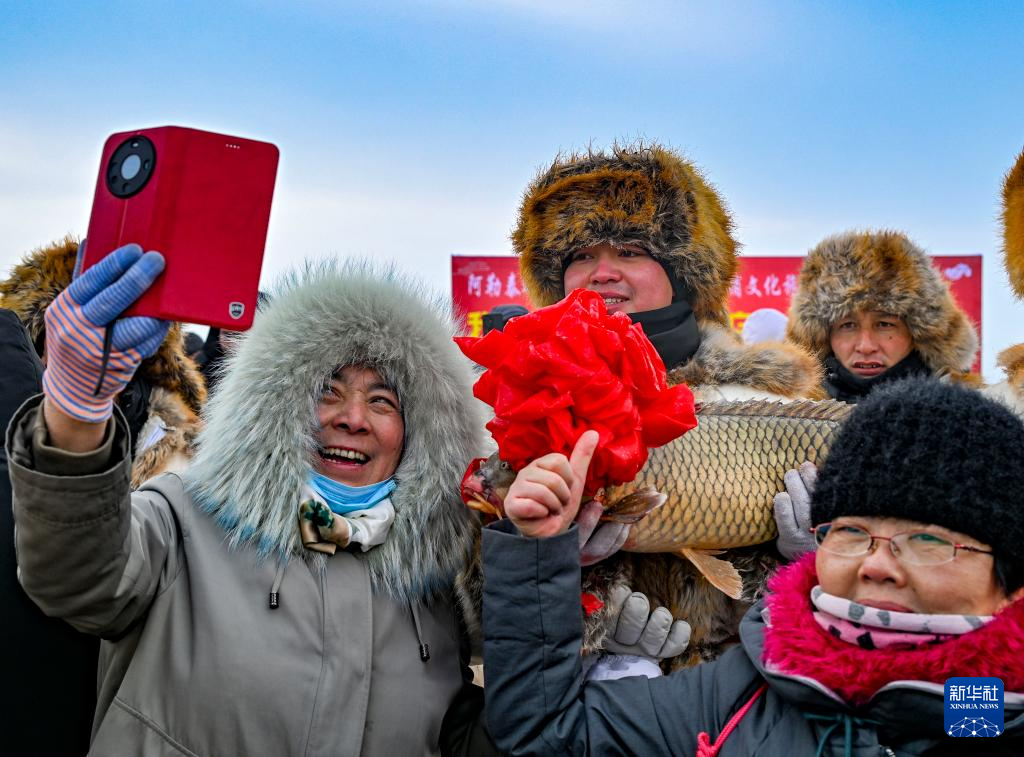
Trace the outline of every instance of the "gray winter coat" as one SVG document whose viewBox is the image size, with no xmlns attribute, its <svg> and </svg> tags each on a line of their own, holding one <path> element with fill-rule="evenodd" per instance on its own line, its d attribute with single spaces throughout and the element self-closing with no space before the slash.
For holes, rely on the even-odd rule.
<svg viewBox="0 0 1024 757">
<path fill-rule="evenodd" d="M 484 530 L 484 649 L 487 680 L 487 720 L 498 747 L 513 755 L 695 755 L 701 731 L 714 743 L 732 716 L 767 682 L 767 687 L 723 744 L 720 757 L 831 755 L 882 756 L 887 755 L 1024 754 L 1024 704 L 1018 695 L 1007 694 L 1004 734 L 981 741 L 953 739 L 943 735 L 943 691 L 933 684 L 892 684 L 855 713 L 845 707 L 822 685 L 808 678 L 767 672 L 761 662 L 764 630 L 761 602 L 748 612 L 740 627 L 741 644 L 714 661 L 656 679 L 636 677 L 583 685 L 579 655 L 581 631 L 577 537 L 573 531 L 550 539 L 525 539 L 504 522 Z"/>
<path fill-rule="evenodd" d="M 469 675 L 459 653 L 464 641 L 454 585 L 473 539 L 473 525 L 457 496 L 459 476 L 479 447 L 479 421 L 471 413 L 469 369 L 450 340 L 452 326 L 413 286 L 356 269 L 337 272 L 329 268 L 306 272 L 303 281 L 287 283 L 239 346 L 208 413 L 197 456 L 185 475 L 163 475 L 130 493 L 124 424 L 120 417 L 101 450 L 79 457 L 46 447 L 37 398 L 20 409 L 8 432 L 21 581 L 42 609 L 105 639 L 101 653 L 100 690 L 91 755 L 403 755 L 438 753 L 442 719 Z M 327 556 L 303 549 L 297 533 L 298 492 L 308 475 L 315 404 L 324 382 L 339 365 L 372 365 L 394 387 L 402 402 L 407 436 L 392 498 L 397 515 L 384 544 L 363 554 L 358 548 Z M 278 592 L 279 607 L 271 608 L 271 591 Z"/>
</svg>

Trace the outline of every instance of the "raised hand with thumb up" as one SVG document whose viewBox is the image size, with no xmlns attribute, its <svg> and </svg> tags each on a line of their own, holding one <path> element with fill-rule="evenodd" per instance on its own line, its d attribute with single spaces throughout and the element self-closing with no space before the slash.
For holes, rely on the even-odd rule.
<svg viewBox="0 0 1024 757">
<path fill-rule="evenodd" d="M 580 436 L 569 458 L 560 453 L 551 453 L 533 461 L 520 470 L 510 488 L 504 503 L 504 512 L 525 537 L 550 537 L 566 531 L 578 512 L 588 469 L 599 439 L 598 432 L 590 430 Z"/>
</svg>

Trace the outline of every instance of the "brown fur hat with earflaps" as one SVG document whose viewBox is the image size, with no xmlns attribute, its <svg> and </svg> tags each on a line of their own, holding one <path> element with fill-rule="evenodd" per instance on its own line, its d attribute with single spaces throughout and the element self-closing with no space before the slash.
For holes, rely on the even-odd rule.
<svg viewBox="0 0 1024 757">
<path fill-rule="evenodd" d="M 27 254 L 6 279 L 0 282 L 0 306 L 14 311 L 25 326 L 38 352 L 42 352 L 45 336 L 44 314 L 50 304 L 71 282 L 79 244 L 78 240 L 69 235 L 49 245 L 38 248 Z M 152 384 L 178 396 L 192 413 L 199 414 L 206 398 L 205 384 L 197 368 L 184 352 L 181 324 L 175 323 L 156 353 L 142 362 L 138 372 Z"/>
<path fill-rule="evenodd" d="M 1004 253 L 1005 266 L 1012 286 L 1018 297 L 1024 299 L 1024 150 L 1018 157 L 1015 164 L 1005 177 L 1003 189 Z"/>
<path fill-rule="evenodd" d="M 978 348 L 978 339 L 973 325 L 958 305 L 927 254 L 903 234 L 895 231 L 849 232 L 827 238 L 809 252 L 801 269 L 798 288 L 790 306 L 787 339 L 807 349 L 823 360 L 831 353 L 830 336 L 832 326 L 841 318 L 860 310 L 873 310 L 897 315 L 906 323 L 920 357 L 937 375 L 958 374 L 969 370 Z"/>
<path fill-rule="evenodd" d="M 1024 299 L 1024 151 L 1022 151 L 1011 170 L 1006 175 L 1003 186 L 1003 209 L 1004 261 L 1012 289 L 1019 298 Z M 997 357 L 997 364 L 1004 369 L 1006 376 L 1005 386 L 1012 394 L 1012 399 L 1004 398 L 1019 414 L 1024 413 L 1024 342 L 1003 350 Z"/>
<path fill-rule="evenodd" d="M 615 145 L 609 152 L 593 151 L 561 155 L 526 188 L 512 236 L 514 251 L 519 255 L 523 280 L 534 306 L 542 307 L 560 301 L 565 295 L 563 284 L 564 262 L 577 249 L 602 243 L 621 244 L 632 243 L 644 247 L 654 257 L 669 264 L 692 293 L 692 307 L 698 320 L 728 324 L 727 295 L 737 269 L 737 244 L 732 235 L 733 223 L 723 201 L 694 165 L 665 147 L 639 143 L 627 146 Z"/>
</svg>

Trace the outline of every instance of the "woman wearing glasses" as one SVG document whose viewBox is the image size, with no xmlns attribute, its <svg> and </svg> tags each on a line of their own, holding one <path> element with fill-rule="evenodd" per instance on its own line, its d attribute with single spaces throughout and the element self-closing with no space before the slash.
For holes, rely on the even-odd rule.
<svg viewBox="0 0 1024 757">
<path fill-rule="evenodd" d="M 580 674 L 577 552 L 570 523 L 578 503 L 574 495 L 593 441 L 587 433 L 566 465 L 526 466 L 505 501 L 509 520 L 485 529 L 485 661 L 488 679 L 487 720 L 500 748 L 510 753 L 764 755 L 1024 754 L 1024 639 L 1024 527 L 1024 425 L 1008 410 L 968 389 L 917 379 L 880 389 L 859 405 L 837 438 L 812 497 L 816 551 L 777 572 L 766 598 L 748 612 L 740 626 L 740 644 L 716 661 L 660 678 L 631 678 L 584 685 Z M 959 676 L 999 677 L 1005 687 L 1005 725 L 997 737 L 962 753 L 944 729 L 944 681 Z"/>
</svg>

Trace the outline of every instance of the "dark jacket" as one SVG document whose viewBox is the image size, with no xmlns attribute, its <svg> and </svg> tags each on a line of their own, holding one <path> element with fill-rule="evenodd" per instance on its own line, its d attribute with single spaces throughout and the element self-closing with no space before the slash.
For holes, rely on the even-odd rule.
<svg viewBox="0 0 1024 757">
<path fill-rule="evenodd" d="M 6 453 L 0 449 L 0 599 L 3 605 L 3 619 L 0 623 L 0 650 L 5 686 L 0 687 L 0 709 L 5 724 L 0 739 L 0 751 L 9 755 L 81 755 L 86 754 L 96 698 L 96 669 L 99 643 L 97 639 L 77 632 L 63 621 L 48 617 L 27 597 L 17 580 L 10 484 Z M 0 427 L 5 429 L 20 404 L 39 391 L 43 368 L 25 329 L 14 312 L 0 308 L 0 365 L 4 374 L 0 396 Z M 55 728 L 55 713 L 60 722 Z"/>
<path fill-rule="evenodd" d="M 761 662 L 764 637 L 763 602 L 748 611 L 740 627 L 741 644 L 715 661 L 659 678 L 629 678 L 583 685 L 579 653 L 581 632 L 577 535 L 572 531 L 550 539 L 521 538 L 507 523 L 497 523 L 484 531 L 484 618 L 488 724 L 498 746 L 511 754 L 693 755 L 702 731 L 713 744 L 731 718 L 766 683 L 767 687 L 725 742 L 720 757 L 759 755 L 827 755 L 1024 754 L 1024 706 L 1006 703 L 1004 735 L 983 742 L 959 742 L 943 735 L 943 693 L 935 684 L 893 684 L 877 694 L 866 706 L 854 712 L 815 680 L 766 671 Z"/>
</svg>

